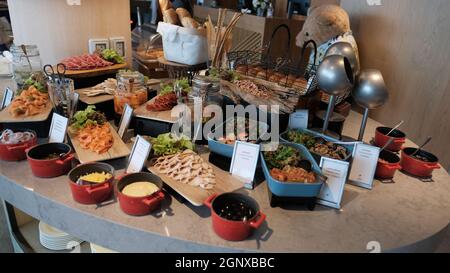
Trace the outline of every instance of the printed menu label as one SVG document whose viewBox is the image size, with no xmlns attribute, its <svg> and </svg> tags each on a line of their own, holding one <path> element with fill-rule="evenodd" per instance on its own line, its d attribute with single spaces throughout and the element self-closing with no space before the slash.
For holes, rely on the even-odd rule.
<svg viewBox="0 0 450 273">
<path fill-rule="evenodd" d="M 124 109 L 119 127 L 118 132 L 120 138 L 123 138 L 130 124 L 133 113 L 133 108 L 127 104 L 126 104 Z"/>
<path fill-rule="evenodd" d="M 68 125 L 68 118 L 62 116 L 58 114 L 54 113 L 52 119 L 51 128 L 50 126 L 49 141 L 51 143 L 60 143 L 64 142 Z"/>
<path fill-rule="evenodd" d="M 297 111 L 291 114 L 290 117 L 289 124 L 289 128 L 294 129 L 307 129 L 308 127 L 309 110 L 297 110 Z"/>
<path fill-rule="evenodd" d="M 326 183 L 324 184 L 318 197 L 318 203 L 327 206 L 338 209 L 341 207 L 341 202 L 348 173 L 349 166 L 348 162 L 336 160 L 324 157 L 322 157 L 320 165 L 321 166 L 323 175 L 327 177 Z"/>
<path fill-rule="evenodd" d="M 365 188 L 372 189 L 374 178 L 379 156 L 380 152 L 380 148 L 361 143 L 357 143 L 355 147 L 353 155 L 353 161 L 349 179 L 351 184 Z"/>
<path fill-rule="evenodd" d="M 1 105 L 1 109 L 3 109 L 8 106 L 12 101 L 14 94 L 14 93 L 10 88 L 6 88 L 4 92 L 2 103 Z"/>
<path fill-rule="evenodd" d="M 151 144 L 143 138 L 142 137 L 138 135 L 132 149 L 127 169 L 126 168 L 126 173 L 135 173 L 139 172 L 143 169 L 151 150 Z"/>
<path fill-rule="evenodd" d="M 260 145 L 244 142 L 236 141 L 234 148 L 233 156 L 230 168 L 230 173 L 234 176 L 239 178 L 245 182 L 245 187 L 253 189 L 253 182 L 259 157 Z"/>
</svg>

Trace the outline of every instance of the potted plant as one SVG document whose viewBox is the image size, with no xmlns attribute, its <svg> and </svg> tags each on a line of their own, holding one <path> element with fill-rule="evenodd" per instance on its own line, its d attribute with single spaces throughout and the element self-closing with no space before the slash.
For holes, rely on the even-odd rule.
<svg viewBox="0 0 450 273">
<path fill-rule="evenodd" d="M 257 16 L 264 16 L 265 13 L 271 2 L 268 0 L 253 0 L 253 6 L 256 10 Z"/>
</svg>

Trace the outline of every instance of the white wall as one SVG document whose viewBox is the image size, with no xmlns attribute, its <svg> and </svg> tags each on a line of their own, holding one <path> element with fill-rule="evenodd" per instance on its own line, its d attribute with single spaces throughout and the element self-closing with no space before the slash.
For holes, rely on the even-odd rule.
<svg viewBox="0 0 450 273">
<path fill-rule="evenodd" d="M 13 32 L 16 44 L 35 44 L 39 47 L 42 59 L 44 64 L 55 64 L 66 57 L 88 53 L 88 40 L 91 38 L 125 37 L 127 44 L 127 52 L 128 64 L 131 58 L 130 4 L 128 0 L 81 0 L 81 6 L 71 6 L 67 5 L 66 0 L 8 0 L 12 24 Z"/>
</svg>

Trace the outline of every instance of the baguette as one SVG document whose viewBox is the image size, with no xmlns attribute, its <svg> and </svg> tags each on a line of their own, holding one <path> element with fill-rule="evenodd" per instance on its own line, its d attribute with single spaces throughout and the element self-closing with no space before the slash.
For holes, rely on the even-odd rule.
<svg viewBox="0 0 450 273">
<path fill-rule="evenodd" d="M 196 20 L 190 17 L 185 17 L 181 19 L 181 23 L 183 27 L 195 29 L 197 29 L 200 25 Z"/>
<path fill-rule="evenodd" d="M 163 20 L 165 23 L 169 23 L 175 25 L 179 25 L 178 15 L 176 13 L 174 9 L 170 8 L 170 9 L 163 11 Z"/>
<path fill-rule="evenodd" d="M 167 10 L 172 8 L 172 5 L 170 1 L 168 0 L 159 0 L 159 6 L 162 13 Z"/>
<path fill-rule="evenodd" d="M 189 11 L 184 8 L 178 8 L 177 7 L 176 12 L 180 21 L 182 21 L 182 19 L 186 17 L 191 18 L 192 18 L 192 17 Z"/>
</svg>

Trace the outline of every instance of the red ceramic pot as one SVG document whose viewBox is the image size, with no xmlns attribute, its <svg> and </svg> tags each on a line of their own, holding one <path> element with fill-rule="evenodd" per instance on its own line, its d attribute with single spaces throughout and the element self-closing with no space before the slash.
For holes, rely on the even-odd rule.
<svg viewBox="0 0 450 273">
<path fill-rule="evenodd" d="M 34 175 L 38 177 L 45 178 L 51 178 L 56 177 L 67 174 L 70 170 L 72 166 L 72 160 L 74 159 L 74 155 L 70 146 L 66 144 L 60 143 L 47 143 L 49 144 L 44 144 L 33 147 L 27 150 L 27 156 L 29 164 Z M 45 159 L 52 154 L 57 154 L 61 156 L 54 159 Z"/>
<path fill-rule="evenodd" d="M 434 170 L 436 169 L 440 169 L 439 160 L 437 157 L 432 154 L 422 150 L 417 153 L 416 155 L 427 159 L 427 162 L 416 158 L 411 156 L 418 149 L 414 148 L 406 148 L 402 150 L 401 161 L 401 166 L 404 171 L 415 176 L 423 178 L 427 178 L 431 177 Z"/>
<path fill-rule="evenodd" d="M 12 130 L 15 132 L 29 132 L 33 134 L 34 136 L 33 138 L 26 142 L 17 144 L 4 144 L 0 143 L 0 158 L 1 160 L 10 161 L 21 161 L 27 159 L 26 150 L 29 149 L 34 146 L 37 145 L 37 135 L 34 131 L 26 129 L 27 130 Z"/>
<path fill-rule="evenodd" d="M 164 200 L 165 196 L 162 190 L 163 184 L 162 180 L 158 177 L 153 174 L 149 173 L 135 173 L 131 174 L 128 174 L 120 178 L 117 184 L 116 189 L 116 194 L 118 198 L 120 206 L 123 212 L 130 215 L 137 216 L 141 216 L 146 215 L 150 213 L 159 208 L 162 201 Z M 155 184 L 160 190 L 151 195 L 143 197 L 134 197 L 128 196 L 122 193 L 123 190 L 126 186 L 136 182 L 149 182 Z"/>
<path fill-rule="evenodd" d="M 376 130 L 375 135 L 375 139 L 374 141 L 376 146 L 381 148 L 385 146 L 391 138 L 394 138 L 393 142 L 386 148 L 386 150 L 394 152 L 398 152 L 402 150 L 402 146 L 406 141 L 406 134 L 398 130 L 394 130 L 388 137 L 387 135 L 392 129 L 393 128 L 383 127 L 378 127 Z"/>
<path fill-rule="evenodd" d="M 92 204 L 98 204 L 103 202 L 109 199 L 113 192 L 114 171 L 113 167 L 105 163 L 88 163 L 79 165 L 70 171 L 69 175 L 69 183 L 71 190 L 73 198 L 76 202 L 87 205 Z M 80 185 L 76 183 L 80 177 L 95 172 L 103 172 L 108 173 L 113 176 L 105 182 L 91 185 Z"/>
<path fill-rule="evenodd" d="M 257 203 L 252 199 L 245 195 L 234 193 L 226 193 L 218 196 L 214 195 L 210 196 L 205 202 L 204 204 L 211 209 L 213 228 L 217 235 L 226 240 L 233 241 L 241 241 L 246 239 L 251 235 L 253 231 L 259 228 L 264 222 L 267 216 L 261 212 Z M 242 204 L 243 203 L 254 212 L 252 217 L 246 221 L 242 220 L 232 221 L 220 216 L 221 211 L 230 206 Z"/>
<path fill-rule="evenodd" d="M 380 179 L 392 179 L 395 175 L 396 171 L 401 169 L 400 161 L 400 157 L 393 153 L 388 151 L 381 151 L 376 171 L 376 177 Z M 383 160 L 387 162 L 383 162 L 380 160 Z"/>
</svg>

